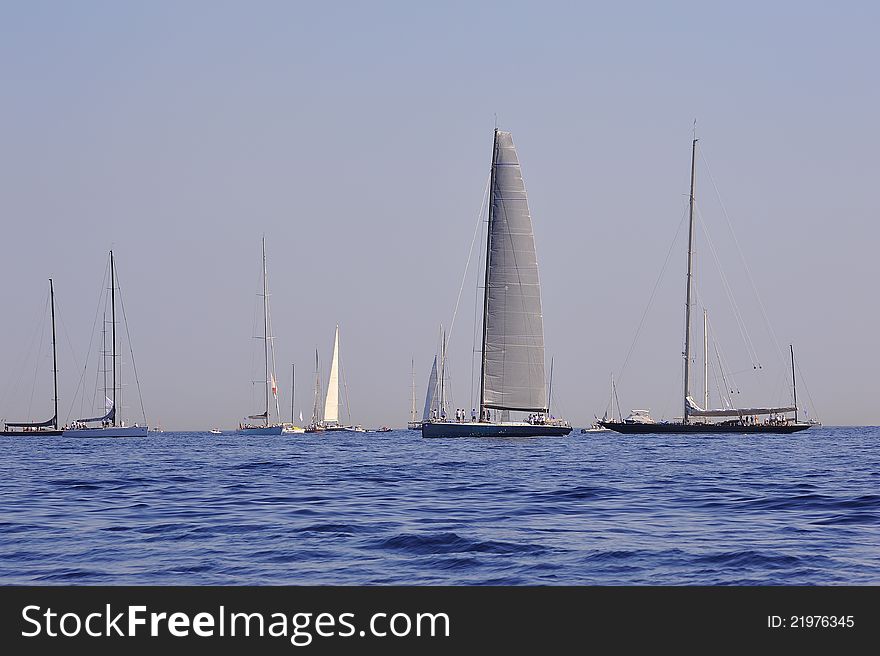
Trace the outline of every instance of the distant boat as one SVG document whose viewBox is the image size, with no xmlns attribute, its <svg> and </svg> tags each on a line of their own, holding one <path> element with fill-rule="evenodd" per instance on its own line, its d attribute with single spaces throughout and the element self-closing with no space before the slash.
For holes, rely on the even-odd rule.
<svg viewBox="0 0 880 656">
<path fill-rule="evenodd" d="M 596 422 L 590 425 L 590 427 L 582 428 L 580 432 L 583 434 L 590 433 L 611 432 L 611 429 L 607 428 L 603 426 L 600 423 Z"/>
<path fill-rule="evenodd" d="M 208 432 L 211 434 L 218 435 L 222 434 L 222 431 L 218 429 L 212 429 Z"/>
<path fill-rule="evenodd" d="M 610 429 L 602 425 L 602 421 L 613 420 L 614 414 L 614 404 L 615 390 L 613 374 L 611 375 L 611 389 L 610 412 L 603 415 L 603 420 L 599 420 L 597 416 L 590 427 L 582 428 L 580 432 L 583 434 L 590 433 L 610 432 Z"/>
<path fill-rule="evenodd" d="M 275 416 L 280 418 L 280 412 L 278 406 L 277 386 L 274 363 L 274 347 L 270 333 L 270 321 L 268 283 L 265 242 L 265 236 L 262 240 L 263 324 L 263 333 L 265 376 L 265 401 L 264 412 L 248 416 L 246 420 L 256 420 L 257 423 L 241 423 L 237 432 L 242 435 L 280 435 L 284 428 L 280 422 L 270 423 L 270 395 L 274 398 L 276 411 Z M 270 372 L 270 343 L 272 349 L 271 368 Z"/>
<path fill-rule="evenodd" d="M 416 419 L 415 387 L 415 379 L 414 358 L 411 362 L 412 375 L 411 396 L 411 415 L 410 420 L 407 424 L 408 430 L 420 430 L 422 423 Z"/>
<path fill-rule="evenodd" d="M 127 426 L 121 416 L 120 408 L 117 404 L 118 394 L 121 395 L 121 381 L 118 375 L 117 339 L 116 330 L 117 321 L 116 316 L 116 307 L 117 275 L 114 258 L 112 249 L 110 255 L 109 274 L 110 278 L 111 342 L 111 369 L 112 374 L 110 396 L 105 392 L 104 397 L 107 402 L 105 406 L 106 412 L 103 416 L 79 419 L 75 421 L 71 427 L 63 429 L 63 437 L 88 438 L 145 437 L 148 432 L 148 427 L 136 424 Z"/>
<path fill-rule="evenodd" d="M 487 241 L 482 327 L 479 411 L 476 421 L 458 420 L 430 419 L 422 424 L 422 437 L 563 436 L 571 432 L 569 423 L 551 418 L 545 378 L 544 334 L 537 261 L 532 224 L 521 170 L 511 133 L 495 129 L 489 191 Z M 529 413 L 525 421 L 509 421 L 510 411 Z"/>
<path fill-rule="evenodd" d="M 326 393 L 323 406 L 323 411 L 319 418 L 318 414 L 321 410 L 320 403 L 320 377 L 318 373 L 318 355 L 316 350 L 316 396 L 312 423 L 305 428 L 305 432 L 343 431 L 347 428 L 339 423 L 339 328 L 337 324 L 335 332 L 331 364 Z"/>
<path fill-rule="evenodd" d="M 13 437 L 14 436 L 34 437 L 49 436 L 60 436 L 62 432 L 58 425 L 58 402 L 57 379 L 56 344 L 54 289 L 53 281 L 50 277 L 50 298 L 51 312 L 53 372 L 53 390 L 54 414 L 51 419 L 40 422 L 4 422 L 4 427 L 0 435 Z"/>
<path fill-rule="evenodd" d="M 668 422 L 656 422 L 645 410 L 635 411 L 624 421 L 602 421 L 602 425 L 617 432 L 631 434 L 687 433 L 703 434 L 722 433 L 755 433 L 782 434 L 791 433 L 809 428 L 811 424 L 798 422 L 793 346 L 791 350 L 793 401 L 792 406 L 711 409 L 699 407 L 690 392 L 691 348 L 691 317 L 693 282 L 694 204 L 695 159 L 697 139 L 693 138 L 692 145 L 689 208 L 689 225 L 687 259 L 687 273 L 683 394 L 683 414 L 680 421 Z M 704 315 L 704 352 L 708 350 L 707 322 Z M 704 379 L 708 379 L 708 358 L 704 357 Z M 709 418 L 726 418 L 719 422 L 710 422 Z M 761 422 L 758 416 L 770 416 Z M 793 413 L 793 417 L 788 417 L 788 413 Z"/>
<path fill-rule="evenodd" d="M 284 423 L 283 426 L 282 433 L 287 434 L 301 434 L 305 432 L 305 429 L 299 426 L 295 425 L 294 420 L 295 381 L 295 365 L 292 363 L 291 392 L 291 418 L 290 423 Z M 300 421 L 302 421 L 302 413 L 300 413 Z"/>
</svg>

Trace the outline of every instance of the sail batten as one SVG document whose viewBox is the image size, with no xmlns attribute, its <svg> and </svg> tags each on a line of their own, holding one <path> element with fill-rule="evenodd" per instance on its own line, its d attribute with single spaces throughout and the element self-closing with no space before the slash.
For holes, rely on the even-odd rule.
<svg viewBox="0 0 880 656">
<path fill-rule="evenodd" d="M 487 263 L 481 407 L 536 412 L 547 412 L 547 400 L 545 382 L 543 322 L 537 261 L 531 217 L 520 165 L 510 132 L 496 131 L 495 136 L 491 192 Z"/>
<path fill-rule="evenodd" d="M 338 422 L 339 402 L 338 358 L 339 342 L 339 330 L 338 326 L 336 328 L 332 358 L 324 409 L 323 420 L 327 423 L 333 423 Z"/>
</svg>

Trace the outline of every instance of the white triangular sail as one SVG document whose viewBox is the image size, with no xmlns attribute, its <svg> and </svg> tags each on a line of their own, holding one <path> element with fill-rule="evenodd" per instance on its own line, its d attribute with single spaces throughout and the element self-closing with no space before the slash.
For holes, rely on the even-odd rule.
<svg viewBox="0 0 880 656">
<path fill-rule="evenodd" d="M 334 423 L 338 422 L 339 410 L 339 387 L 338 364 L 339 338 L 339 329 L 337 324 L 335 335 L 327 392 L 325 399 L 324 411 L 323 418 L 325 423 Z"/>
<path fill-rule="evenodd" d="M 428 421 L 431 417 L 432 410 L 438 409 L 438 396 L 437 391 L 438 385 L 437 356 L 435 355 L 428 383 L 422 421 Z"/>
<path fill-rule="evenodd" d="M 488 239 L 484 339 L 484 352 L 482 408 L 536 412 L 547 412 L 547 396 L 545 382 L 543 322 L 537 260 L 531 219 L 526 192 L 514 144 L 510 132 L 495 131 Z"/>
</svg>

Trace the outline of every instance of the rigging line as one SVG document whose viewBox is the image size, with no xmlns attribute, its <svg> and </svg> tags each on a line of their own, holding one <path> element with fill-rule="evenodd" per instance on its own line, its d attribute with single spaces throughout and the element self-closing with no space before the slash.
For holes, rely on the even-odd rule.
<svg viewBox="0 0 880 656">
<path fill-rule="evenodd" d="M 713 363 L 713 376 L 716 364 L 724 386 L 723 391 L 719 390 L 722 403 L 729 409 L 734 407 L 731 395 L 732 391 L 725 372 L 727 368 L 722 356 L 718 341 L 715 336 L 715 332 L 713 328 L 710 319 L 708 323 L 710 330 L 712 348 L 715 354 L 715 363 Z M 736 384 L 732 377 L 734 374 L 730 374 L 734 388 Z M 717 386 L 717 376 L 715 376 L 716 384 Z"/>
<path fill-rule="evenodd" d="M 730 286 L 722 267 L 712 240 L 709 234 L 708 229 L 703 219 L 702 214 L 698 208 L 697 215 L 705 238 L 717 267 L 721 281 L 732 310 L 749 357 L 754 368 L 761 368 L 761 364 L 741 312 L 735 300 Z"/>
<path fill-rule="evenodd" d="M 476 224 L 469 251 L 466 266 L 462 278 L 455 305 L 454 310 L 447 337 L 450 337 L 452 334 L 462 293 L 466 278 L 472 256 L 474 245 L 476 241 L 476 237 L 480 227 L 482 215 L 483 205 L 482 200 L 477 218 Z M 490 184 L 489 179 L 487 179 L 483 196 L 485 198 Z"/>
<path fill-rule="evenodd" d="M 717 199 L 721 208 L 738 253 L 745 269 L 751 286 L 759 305 L 765 325 L 765 328 L 770 335 L 776 348 L 776 353 L 780 364 L 784 364 L 784 354 L 768 317 L 765 306 L 753 278 L 750 268 L 740 245 L 725 205 L 722 199 L 707 159 L 701 147 L 700 152 L 701 158 L 705 165 L 716 194 Z"/>
<path fill-rule="evenodd" d="M 132 342 L 130 336 L 129 327 L 127 321 L 127 316 L 125 310 L 123 296 L 118 271 L 116 273 L 116 285 L 119 290 L 119 299 L 123 317 L 123 321 L 125 328 L 132 364 L 132 369 L 135 376 L 137 390 L 145 426 L 149 426 L 146 416 L 136 364 L 133 352 Z"/>
<path fill-rule="evenodd" d="M 474 311 L 474 315 L 472 341 L 470 381 L 471 386 L 469 398 L 474 409 L 478 406 L 475 396 L 475 365 L 477 349 L 477 336 L 478 332 L 482 327 L 481 325 L 482 321 L 478 322 L 476 317 L 480 316 L 479 308 L 480 304 L 479 292 L 481 288 L 480 283 L 480 277 L 478 274 L 475 278 Z M 478 218 L 478 222 L 488 223 L 489 182 L 487 183 L 486 190 L 481 207 L 480 214 Z M 484 232 L 480 230 L 480 240 L 478 246 L 478 260 L 476 271 L 479 272 L 483 266 L 483 244 Z M 483 210 L 486 210 L 485 220 L 483 220 Z M 488 180 L 491 181 L 491 172 Z"/>
<path fill-rule="evenodd" d="M 251 363 L 249 368 L 251 383 L 251 402 L 250 407 L 254 408 L 258 407 L 256 400 L 258 377 L 254 372 L 255 370 L 256 350 L 253 346 L 254 342 L 250 342 L 252 346 L 250 350 Z M 263 297 L 261 290 L 255 294 L 252 307 L 252 324 L 251 337 L 254 341 L 264 339 L 257 335 L 258 331 L 258 302 L 256 299 Z M 257 280 L 257 285 L 258 289 L 262 290 L 262 260 L 261 258 Z M 262 312 L 260 308 L 260 320 L 262 320 Z"/>
<path fill-rule="evenodd" d="M 48 296 L 44 306 L 43 317 L 41 323 L 41 327 L 39 345 L 37 352 L 37 366 L 35 366 L 30 397 L 27 408 L 28 421 L 32 420 L 32 406 L 35 390 L 37 377 L 40 367 L 39 365 L 43 347 L 43 343 L 45 335 L 45 330 L 46 316 L 48 312 L 49 298 Z"/>
<path fill-rule="evenodd" d="M 38 333 L 34 330 L 30 331 L 30 340 L 26 349 L 22 357 L 19 361 L 14 374 L 8 381 L 0 402 L 0 407 L 5 406 L 6 401 L 12 394 L 13 388 L 21 388 L 20 384 L 24 375 L 24 370 L 30 358 L 36 343 Z M 35 326 L 45 321 L 45 305 L 42 312 L 42 318 L 38 319 L 40 316 L 40 311 L 38 310 L 32 325 Z"/>
<path fill-rule="evenodd" d="M 625 371 L 638 339 L 646 317 L 651 307 L 661 280 L 669 263 L 670 257 L 676 243 L 682 227 L 687 216 L 687 209 L 685 209 L 679 224 L 669 248 L 659 275 L 654 285 L 648 302 L 643 313 L 632 341 L 617 379 L 617 385 L 623 379 L 623 375 Z"/>
<path fill-rule="evenodd" d="M 796 371 L 797 371 L 798 379 L 801 381 L 803 389 L 806 391 L 808 399 L 814 415 L 814 418 L 818 421 L 820 420 L 818 412 L 814 403 L 811 395 L 809 389 L 806 384 L 806 379 L 803 373 L 803 369 L 802 365 L 798 360 Z"/>
<path fill-rule="evenodd" d="M 729 408 L 735 407 L 734 406 L 732 395 L 734 391 L 725 374 L 725 365 L 723 359 L 719 350 L 717 342 L 713 340 L 713 346 L 718 364 L 719 371 L 723 382 L 725 386 L 724 397 Z"/>
<path fill-rule="evenodd" d="M 280 423 L 282 421 L 281 417 L 278 391 L 280 390 L 277 377 L 276 364 L 275 341 L 274 332 L 272 326 L 271 309 L 268 303 L 268 293 L 267 291 L 266 308 L 268 331 L 267 340 L 268 338 L 272 359 L 272 365 L 271 374 L 275 389 L 273 395 L 276 407 L 276 415 Z M 266 287 L 268 290 L 268 273 L 266 273 Z"/>
<path fill-rule="evenodd" d="M 80 377 L 73 395 L 71 401 L 65 421 L 66 424 L 72 415 L 77 398 L 81 399 L 80 410 L 80 416 L 84 416 L 82 412 L 82 406 L 85 401 L 84 378 L 88 367 L 88 363 L 91 353 L 91 349 L 95 336 L 95 328 L 97 324 L 97 319 L 100 314 L 102 302 L 106 308 L 105 296 L 106 292 L 103 281 L 107 280 L 109 267 L 109 257 L 108 259 L 102 279 L 98 301 L 91 331 L 90 339 L 86 355 L 84 360 Z M 83 387 L 82 397 L 79 397 L 80 387 Z"/>
<path fill-rule="evenodd" d="M 351 414 L 350 401 L 348 391 L 347 379 L 345 375 L 345 371 L 342 365 L 342 361 L 340 359 L 339 364 L 339 372 L 341 379 L 342 377 L 345 400 L 346 411 L 348 416 L 348 425 L 354 425 L 351 418 Z"/>
<path fill-rule="evenodd" d="M 714 362 L 710 359 L 710 369 L 715 387 L 716 393 L 720 401 L 721 407 L 727 407 L 726 395 L 721 386 L 718 375 L 717 369 Z"/>
</svg>

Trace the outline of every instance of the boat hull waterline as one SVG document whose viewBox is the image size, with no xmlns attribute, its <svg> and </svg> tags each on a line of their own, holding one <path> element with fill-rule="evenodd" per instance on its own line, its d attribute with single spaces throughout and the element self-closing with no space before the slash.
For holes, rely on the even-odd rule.
<svg viewBox="0 0 880 656">
<path fill-rule="evenodd" d="M 562 437 L 568 435 L 571 431 L 571 427 L 563 425 L 515 423 L 461 422 L 425 422 L 422 426 L 422 437 L 427 438 L 478 437 L 531 437 L 554 436 Z"/>
<path fill-rule="evenodd" d="M 624 434 L 789 434 L 810 428 L 810 424 L 780 424 L 728 425 L 705 423 L 657 423 L 651 424 L 643 423 L 603 422 L 602 425 L 613 431 Z"/>
<path fill-rule="evenodd" d="M 63 430 L 59 429 L 52 429 L 48 430 L 17 431 L 8 430 L 0 431 L 0 436 L 11 437 L 32 437 L 55 436 L 60 436 L 63 434 Z"/>
<path fill-rule="evenodd" d="M 82 428 L 62 430 L 62 437 L 87 438 L 106 438 L 129 437 L 146 437 L 148 432 L 148 427 L 135 426 L 115 427 L 112 426 L 108 427 Z"/>
</svg>

